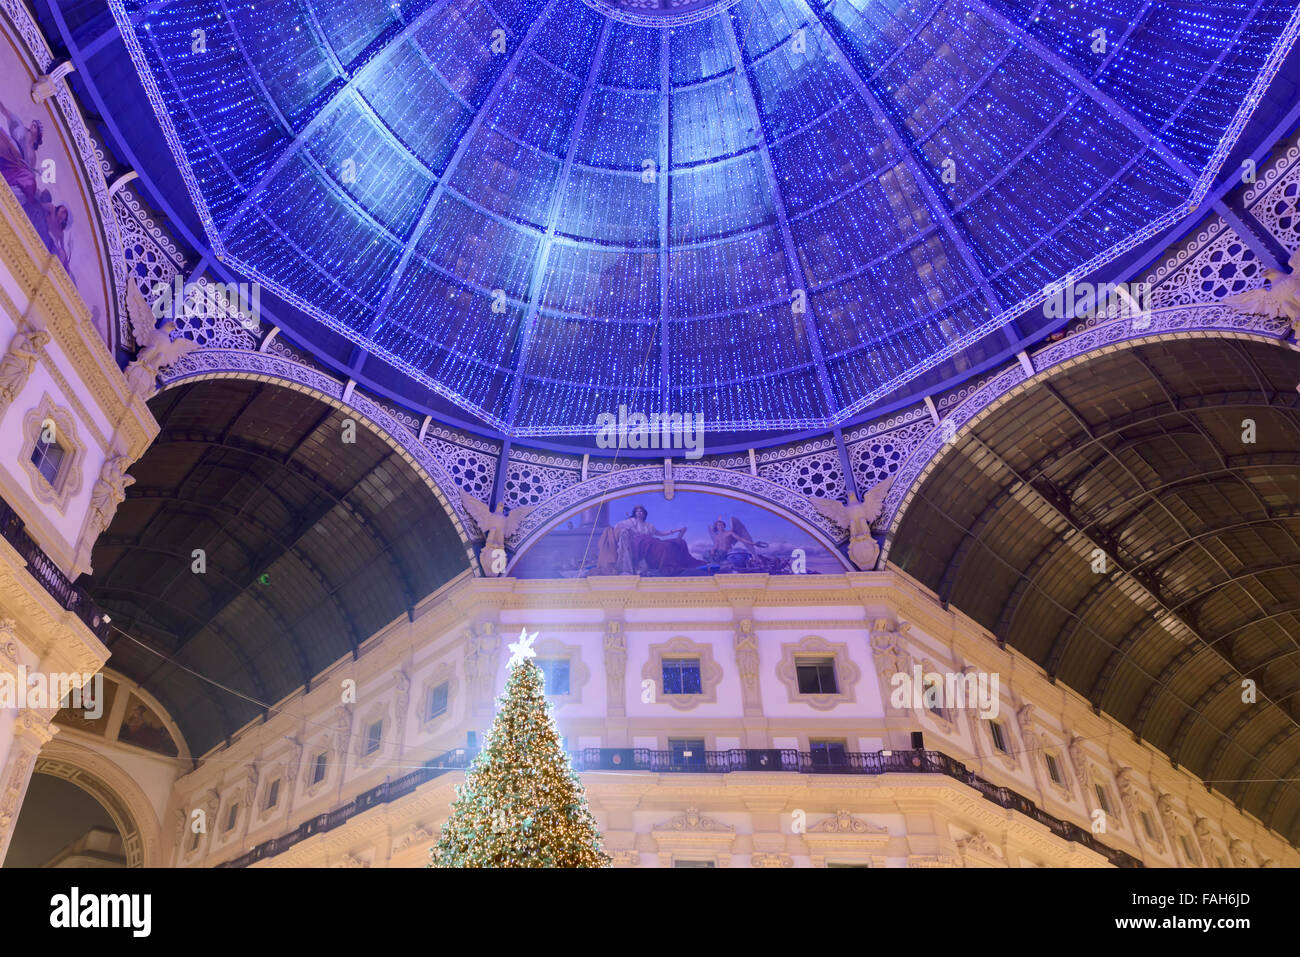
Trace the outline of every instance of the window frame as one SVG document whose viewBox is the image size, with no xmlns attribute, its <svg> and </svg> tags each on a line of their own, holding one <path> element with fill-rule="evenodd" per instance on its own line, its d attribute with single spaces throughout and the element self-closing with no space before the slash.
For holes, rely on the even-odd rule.
<svg viewBox="0 0 1300 957">
<path fill-rule="evenodd" d="M 77 435 L 76 421 L 69 411 L 57 405 L 48 393 L 44 393 L 39 404 L 27 412 L 23 420 L 23 442 L 18 452 L 20 468 L 28 475 L 32 495 L 39 503 L 52 506 L 61 514 L 65 513 L 70 501 L 82 488 L 82 468 L 86 448 Z M 54 422 L 56 442 L 65 451 L 55 481 L 51 484 L 32 459 L 46 420 Z"/>
<path fill-rule="evenodd" d="M 702 662 L 698 656 L 676 656 L 662 658 L 660 662 L 660 673 L 661 686 L 665 695 L 688 695 L 695 696 L 704 694 Z M 693 667 L 695 683 L 698 690 L 690 691 L 680 690 L 687 685 L 683 678 L 687 666 Z M 676 685 L 679 690 L 674 691 L 670 690 L 668 677 L 670 666 L 674 666 L 677 673 Z"/>
<path fill-rule="evenodd" d="M 988 728 L 992 744 L 995 750 L 1000 754 L 1009 757 L 1010 755 L 1010 749 L 1009 742 L 1007 738 L 1007 730 L 999 720 L 990 718 L 986 719 L 988 723 Z"/>
<path fill-rule="evenodd" d="M 369 723 L 366 727 L 362 753 L 363 758 L 372 756 L 382 750 L 383 744 L 383 728 L 385 721 L 382 717 Z M 371 734 L 377 730 L 378 734 Z"/>
<path fill-rule="evenodd" d="M 861 670 L 855 663 L 846 643 L 828 641 L 816 635 L 807 635 L 798 641 L 781 644 L 781 658 L 777 668 L 777 676 L 786 687 L 789 702 L 801 704 L 819 711 L 829 711 L 841 704 L 854 703 L 857 685 L 861 676 Z M 806 692 L 801 689 L 798 670 L 810 659 L 829 659 L 836 691 Z"/>
<path fill-rule="evenodd" d="M 801 695 L 839 695 L 839 687 L 836 658 L 833 654 L 803 655 L 795 654 L 796 687 Z M 806 690 L 804 686 L 805 671 L 815 668 L 816 690 Z M 828 674 L 831 688 L 824 688 L 824 679 Z"/>
<path fill-rule="evenodd" d="M 841 738 L 809 738 L 809 748 L 810 760 L 813 768 L 823 767 L 828 768 L 848 768 L 847 756 L 849 752 L 847 739 Z M 828 756 L 825 764 L 819 764 L 816 757 L 820 747 Z M 840 761 L 836 762 L 830 755 L 831 748 L 838 748 Z"/>
<path fill-rule="evenodd" d="M 45 443 L 42 437 L 43 433 L 36 438 L 31 456 L 32 463 L 38 473 L 44 477 L 52 489 L 57 487 L 60 473 L 68 456 L 68 450 L 59 443 L 57 433 L 51 443 Z M 53 462 L 53 474 L 48 474 L 43 466 Z M 57 459 L 48 453 L 50 449 L 57 450 L 58 454 Z"/>
<path fill-rule="evenodd" d="M 1064 780 L 1060 768 L 1060 763 L 1056 755 L 1051 752 L 1044 752 L 1044 762 L 1048 775 L 1049 781 L 1058 786 L 1064 786 Z"/>
</svg>

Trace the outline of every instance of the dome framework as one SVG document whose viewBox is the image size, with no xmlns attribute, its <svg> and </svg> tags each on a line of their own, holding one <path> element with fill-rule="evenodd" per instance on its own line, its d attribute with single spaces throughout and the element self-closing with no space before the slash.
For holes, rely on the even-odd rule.
<svg viewBox="0 0 1300 957">
<path fill-rule="evenodd" d="M 312 318 L 322 349 L 333 335 L 352 343 L 351 369 L 379 361 L 505 435 L 590 435 L 600 413 L 618 409 L 701 413 L 714 431 L 784 431 L 832 427 L 1047 333 L 1043 299 L 1173 225 L 1203 198 L 1300 25 L 1285 2 L 1216 3 L 1212 9 L 1135 3 L 898 3 L 764 0 L 652 7 L 620 2 L 440 0 L 409 6 L 186 2 L 111 4 L 216 256 Z"/>
</svg>

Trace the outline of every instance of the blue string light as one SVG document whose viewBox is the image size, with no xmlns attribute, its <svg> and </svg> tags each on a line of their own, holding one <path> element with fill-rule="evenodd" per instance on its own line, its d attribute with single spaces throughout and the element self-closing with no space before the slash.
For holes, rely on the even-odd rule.
<svg viewBox="0 0 1300 957">
<path fill-rule="evenodd" d="M 835 0 L 748 0 L 686 3 L 674 18 L 614 0 L 431 0 L 332 4 L 311 0 L 176 0 L 165 5 L 111 0 L 216 249 L 231 263 L 335 330 L 501 429 L 533 435 L 592 433 L 598 414 L 618 407 L 703 413 L 710 429 L 805 428 L 840 421 L 941 362 L 979 357 L 979 340 L 1019 313 L 1059 277 L 1130 247 L 1180 213 L 1224 157 L 1240 107 L 1258 93 L 1261 72 L 1297 29 L 1293 6 L 1281 0 L 1218 0 L 1202 7 L 1126 0 Z"/>
</svg>

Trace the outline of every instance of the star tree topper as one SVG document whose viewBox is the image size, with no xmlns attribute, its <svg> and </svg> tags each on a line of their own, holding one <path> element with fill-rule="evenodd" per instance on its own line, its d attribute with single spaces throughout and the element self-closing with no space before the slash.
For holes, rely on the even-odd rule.
<svg viewBox="0 0 1300 957">
<path fill-rule="evenodd" d="M 512 654 L 507 667 L 511 669 L 527 660 L 535 657 L 536 653 L 532 646 L 539 633 L 528 634 L 525 627 L 521 632 L 518 641 L 507 645 Z"/>
</svg>

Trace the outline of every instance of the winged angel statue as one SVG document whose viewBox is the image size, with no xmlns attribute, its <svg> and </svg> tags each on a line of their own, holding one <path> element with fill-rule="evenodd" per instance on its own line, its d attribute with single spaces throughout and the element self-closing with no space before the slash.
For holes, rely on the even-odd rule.
<svg viewBox="0 0 1300 957">
<path fill-rule="evenodd" d="M 520 524 L 533 510 L 535 506 L 524 506 L 511 509 L 500 504 L 495 512 L 483 502 L 461 489 L 460 498 L 485 536 L 484 545 L 480 552 L 480 564 L 487 577 L 495 577 L 504 572 L 506 560 L 505 540 L 516 532 Z"/>
<path fill-rule="evenodd" d="M 126 296 L 132 334 L 139 348 L 136 358 L 125 370 L 129 391 L 146 397 L 153 393 L 160 370 L 168 366 L 198 348 L 198 344 L 182 337 L 173 337 L 177 327 L 170 318 L 160 328 L 156 324 L 156 317 L 136 284 L 130 283 Z"/>
<path fill-rule="evenodd" d="M 1222 300 L 1246 313 L 1284 319 L 1290 322 L 1297 335 L 1300 335 L 1300 249 L 1291 256 L 1288 264 L 1290 275 L 1278 269 L 1266 268 L 1263 275 L 1269 280 L 1269 286 L 1249 290 Z"/>
<path fill-rule="evenodd" d="M 880 515 L 885 497 L 893 481 L 892 475 L 871 488 L 860 501 L 855 494 L 849 493 L 847 504 L 817 496 L 807 496 L 815 508 L 825 517 L 836 524 L 849 529 L 850 534 L 849 557 L 861 570 L 872 570 L 880 553 L 880 547 L 871 536 L 871 523 Z"/>
</svg>

